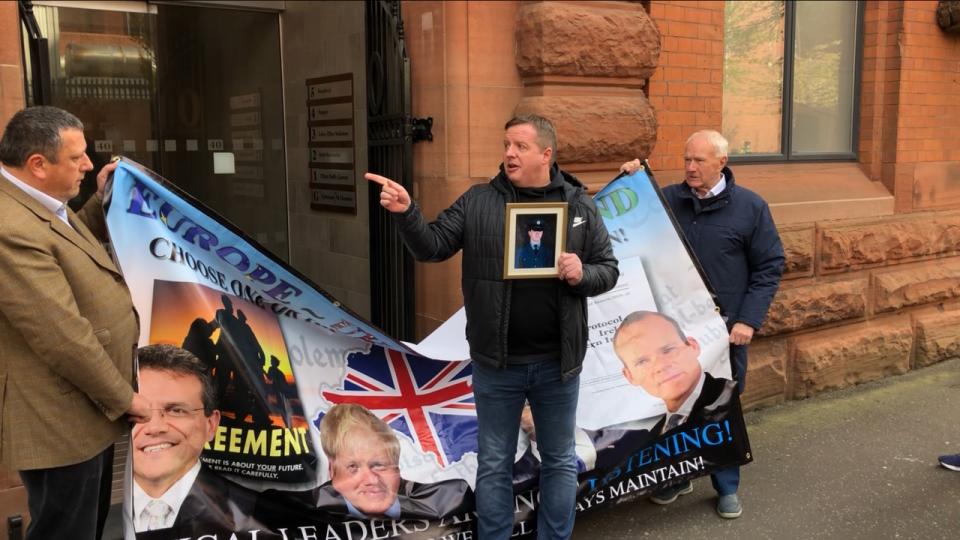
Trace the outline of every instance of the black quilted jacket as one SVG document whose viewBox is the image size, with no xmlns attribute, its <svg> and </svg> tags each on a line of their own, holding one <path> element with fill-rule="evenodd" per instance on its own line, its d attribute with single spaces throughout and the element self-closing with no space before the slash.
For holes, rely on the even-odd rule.
<svg viewBox="0 0 960 540">
<path fill-rule="evenodd" d="M 502 169 L 489 183 L 472 186 L 434 221 L 427 224 L 416 202 L 405 213 L 393 215 L 405 244 L 417 261 L 444 261 L 462 249 L 462 288 L 467 319 L 467 333 L 472 359 L 499 368 L 505 366 L 507 351 L 507 331 L 510 317 L 512 281 L 503 279 L 505 204 L 516 200 L 516 191 Z M 565 381 L 579 374 L 585 353 L 587 338 L 587 297 L 597 295 L 612 289 L 620 275 L 604 222 L 579 180 L 554 165 L 550 174 L 562 176 L 568 209 L 565 251 L 577 254 L 583 263 L 583 278 L 577 286 L 561 285 L 559 302 L 561 331 L 561 371 Z"/>
</svg>

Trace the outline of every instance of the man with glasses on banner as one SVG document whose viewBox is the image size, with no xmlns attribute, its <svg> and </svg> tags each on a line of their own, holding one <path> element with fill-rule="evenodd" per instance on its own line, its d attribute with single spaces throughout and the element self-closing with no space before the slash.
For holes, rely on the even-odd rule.
<svg viewBox="0 0 960 540">
<path fill-rule="evenodd" d="M 54 107 L 30 107 L 15 114 L 6 126 L 0 145 L 0 316 L 2 422 L 0 449 L 3 465 L 19 472 L 26 491 L 31 519 L 26 538 L 41 540 L 56 538 L 91 539 L 101 536 L 110 503 L 114 443 L 128 428 L 126 419 L 142 421 L 150 415 L 145 400 L 132 389 L 133 357 L 139 332 L 138 321 L 125 281 L 101 243 L 107 241 L 102 204 L 102 188 L 115 164 L 104 167 L 97 177 L 97 192 L 77 214 L 65 204 L 78 195 L 85 173 L 94 168 L 86 152 L 83 124 L 74 115 Z"/>
<path fill-rule="evenodd" d="M 731 368 L 742 395 L 747 369 L 747 348 L 756 330 L 760 328 L 779 285 L 785 259 L 781 242 L 767 203 L 756 193 L 736 184 L 732 170 L 728 166 L 728 142 L 719 132 L 704 129 L 693 134 L 687 140 L 684 151 L 685 181 L 665 187 L 661 192 L 713 288 L 729 332 Z M 712 476 L 713 485 L 719 495 L 717 511 L 721 517 L 731 519 L 741 516 L 742 506 L 738 495 L 739 481 L 739 466 L 716 471 Z M 692 492 L 692 485 L 688 482 L 654 495 L 650 500 L 659 504 L 670 504 L 680 495 Z M 640 160 L 623 164 L 620 171 L 632 173 L 640 169 Z"/>
<path fill-rule="evenodd" d="M 575 415 L 579 391 L 579 376 L 587 345 L 586 299 L 614 288 L 619 272 L 605 225 L 581 182 L 555 165 L 556 133 L 551 121 L 533 114 L 516 116 L 505 124 L 501 171 L 488 182 L 472 186 L 430 224 L 402 185 L 369 172 L 365 178 L 381 184 L 380 205 L 392 213 L 403 241 L 416 259 L 423 261 L 443 261 L 462 251 L 462 282 L 479 430 L 479 448 L 476 493 L 479 539 L 504 540 L 513 534 L 515 507 L 512 474 L 523 406 L 529 401 L 536 424 L 540 457 L 540 503 L 537 513 L 537 533 L 539 539 L 562 539 L 571 537 L 575 515 L 577 476 L 575 445 Z M 567 202 L 571 223 L 556 225 L 566 227 L 566 245 L 557 258 L 558 278 L 503 280 L 506 204 L 515 202 Z"/>
<path fill-rule="evenodd" d="M 168 345 L 151 345 L 139 349 L 138 356 L 140 393 L 149 401 L 152 414 L 148 422 L 137 425 L 133 431 L 133 510 L 126 515 L 132 517 L 135 532 L 169 529 L 168 538 L 193 537 L 193 532 L 208 533 L 219 531 L 247 531 L 265 528 L 253 515 L 257 504 L 258 493 L 227 480 L 220 475 L 203 467 L 199 459 L 205 444 L 214 438 L 220 419 L 220 411 L 216 409 L 214 384 L 205 365 L 189 351 Z"/>
</svg>

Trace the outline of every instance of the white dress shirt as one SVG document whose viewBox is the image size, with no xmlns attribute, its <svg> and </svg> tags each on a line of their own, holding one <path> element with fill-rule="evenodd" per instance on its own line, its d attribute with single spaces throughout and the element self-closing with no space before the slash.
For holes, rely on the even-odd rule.
<svg viewBox="0 0 960 540">
<path fill-rule="evenodd" d="M 725 175 L 721 173 L 719 181 L 704 195 L 700 195 L 695 189 L 691 188 L 692 193 L 698 198 L 703 199 L 714 197 L 720 194 L 726 187 Z"/>
<path fill-rule="evenodd" d="M 158 498 L 169 506 L 172 510 L 161 528 L 167 528 L 172 527 L 181 507 L 200 471 L 200 465 L 199 460 L 194 466 Z M 154 498 L 144 492 L 134 479 L 133 486 L 134 494 L 133 499 L 135 532 L 141 532 L 146 530 L 150 518 L 149 513 L 145 511 L 146 507 Z"/>
<path fill-rule="evenodd" d="M 687 420 L 693 409 L 695 403 L 702 391 L 702 388 L 705 382 L 705 375 L 702 371 L 699 380 L 694 390 L 675 412 L 667 411 L 665 422 L 661 433 L 668 431 L 671 428 L 681 424 Z M 677 415 L 680 419 L 674 421 L 674 426 L 671 426 L 671 419 Z"/>
<path fill-rule="evenodd" d="M 398 498 L 395 498 L 390 507 L 385 511 L 383 515 L 394 520 L 401 518 L 401 506 Z M 357 517 L 363 519 L 371 519 L 371 518 L 358 509 L 348 500 L 344 496 L 344 501 L 346 505 L 348 512 L 351 516 Z"/>
</svg>

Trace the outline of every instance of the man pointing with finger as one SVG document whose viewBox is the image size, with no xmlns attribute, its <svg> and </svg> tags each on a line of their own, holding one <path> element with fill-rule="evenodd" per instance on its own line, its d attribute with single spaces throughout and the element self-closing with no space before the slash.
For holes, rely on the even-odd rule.
<svg viewBox="0 0 960 540">
<path fill-rule="evenodd" d="M 467 336 L 474 368 L 473 383 L 479 427 L 479 449 L 476 491 L 479 538 L 496 540 L 509 538 L 513 531 L 514 502 L 512 484 L 512 470 L 523 405 L 529 400 L 536 426 L 542 465 L 537 529 L 539 539 L 563 539 L 571 537 L 574 519 L 577 476 L 575 448 L 575 420 L 581 365 L 585 354 L 587 333 L 586 298 L 611 290 L 620 275 L 607 232 L 596 208 L 580 182 L 555 164 L 556 134 L 550 120 L 531 114 L 514 117 L 505 126 L 503 162 L 499 173 L 489 182 L 471 187 L 429 225 L 403 186 L 385 177 L 367 173 L 366 178 L 382 185 L 380 204 L 392 213 L 405 243 L 415 258 L 421 261 L 443 261 L 463 250 L 462 284 L 467 320 Z M 570 221 L 566 226 L 566 247 L 558 256 L 559 278 L 503 280 L 506 203 L 514 202 L 567 202 Z"/>
</svg>

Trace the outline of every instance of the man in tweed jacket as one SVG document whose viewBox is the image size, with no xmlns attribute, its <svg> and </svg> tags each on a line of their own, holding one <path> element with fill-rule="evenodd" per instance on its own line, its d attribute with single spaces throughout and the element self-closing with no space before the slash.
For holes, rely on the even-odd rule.
<svg viewBox="0 0 960 540">
<path fill-rule="evenodd" d="M 31 521 L 27 534 L 28 539 L 99 538 L 109 504 L 113 445 L 126 428 L 124 415 L 142 422 L 150 416 L 149 404 L 132 389 L 133 357 L 138 337 L 138 320 L 123 278 L 102 245 L 106 232 L 99 193 L 76 215 L 64 203 L 77 195 L 83 175 L 93 167 L 87 155 L 82 123 L 68 112 L 52 107 L 32 107 L 18 112 L 9 122 L 0 141 L 0 325 L 0 403 L 0 460 L 4 466 L 19 471 L 27 492 Z M 98 175 L 98 192 L 102 187 L 111 166 Z"/>
</svg>

